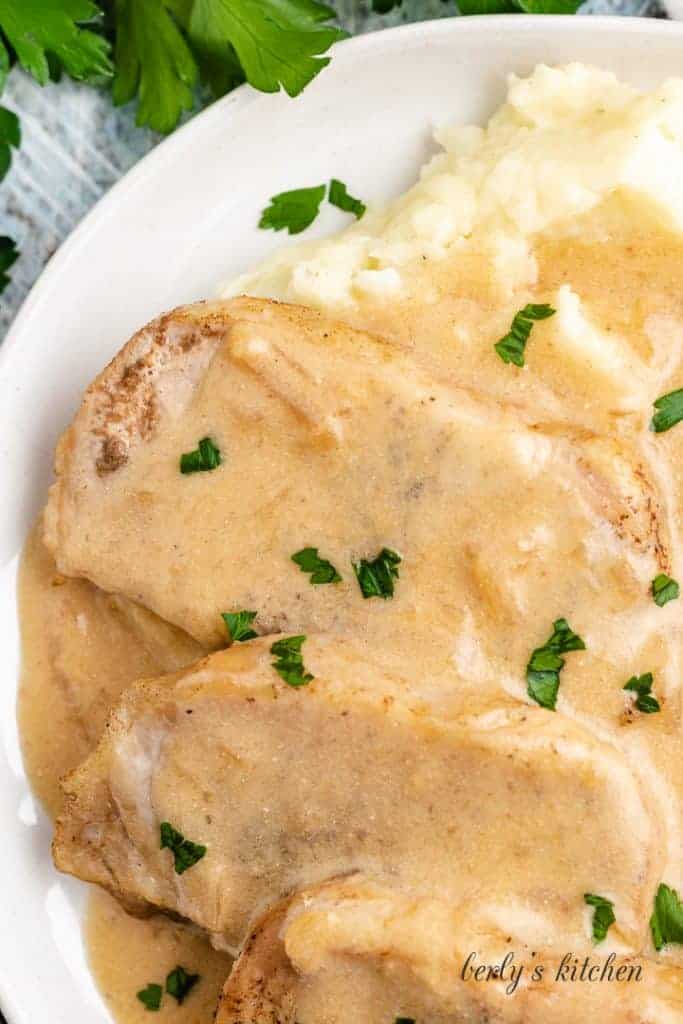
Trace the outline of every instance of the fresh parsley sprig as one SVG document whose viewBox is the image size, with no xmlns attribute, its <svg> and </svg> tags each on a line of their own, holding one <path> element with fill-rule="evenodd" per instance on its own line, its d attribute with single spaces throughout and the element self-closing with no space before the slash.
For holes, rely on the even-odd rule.
<svg viewBox="0 0 683 1024">
<path fill-rule="evenodd" d="M 529 696 L 542 707 L 551 710 L 555 710 L 560 681 L 560 673 L 566 661 L 560 655 L 573 651 L 585 649 L 585 643 L 569 626 L 566 619 L 562 618 L 554 621 L 552 634 L 546 643 L 533 651 L 526 670 L 527 690 Z"/>
<path fill-rule="evenodd" d="M 512 363 L 520 368 L 525 366 L 525 350 L 534 322 L 546 319 L 554 315 L 556 310 L 547 304 L 528 304 L 514 315 L 509 332 L 494 345 L 495 350 L 501 359 L 507 364 Z"/>
<path fill-rule="evenodd" d="M 12 159 L 12 148 L 18 148 L 21 143 L 21 130 L 19 118 L 14 112 L 5 107 L 0 106 L 0 182 L 4 179 L 10 167 Z"/>
</svg>

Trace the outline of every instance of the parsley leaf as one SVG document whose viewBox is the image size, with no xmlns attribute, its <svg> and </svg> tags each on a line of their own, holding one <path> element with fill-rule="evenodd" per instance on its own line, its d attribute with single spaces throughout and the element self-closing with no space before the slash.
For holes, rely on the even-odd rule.
<svg viewBox="0 0 683 1024">
<path fill-rule="evenodd" d="M 20 147 L 21 139 L 21 132 L 19 118 L 15 113 L 7 108 L 0 106 L 0 181 L 4 178 L 10 167 L 12 158 L 11 147 Z"/>
<path fill-rule="evenodd" d="M 174 998 L 180 1006 L 187 996 L 200 979 L 200 974 L 189 974 L 184 967 L 178 965 L 167 975 L 166 982 L 166 992 Z"/>
<path fill-rule="evenodd" d="M 162 822 L 160 826 L 160 849 L 168 848 L 174 853 L 174 866 L 176 874 L 182 874 L 205 856 L 207 847 L 194 843 L 187 839 L 168 822 Z"/>
<path fill-rule="evenodd" d="M 225 623 L 226 627 L 231 643 L 248 641 L 257 637 L 258 635 L 253 629 L 249 628 L 258 613 L 255 611 L 242 610 L 234 613 L 222 613 L 222 617 Z"/>
<path fill-rule="evenodd" d="M 148 1011 L 159 1011 L 162 998 L 162 989 L 161 985 L 154 983 L 149 983 L 146 988 L 137 993 L 137 997 L 143 1004 Z"/>
<path fill-rule="evenodd" d="M 569 626 L 564 618 L 554 621 L 552 635 L 543 646 L 534 650 L 527 666 L 526 673 L 528 695 L 541 706 L 550 710 L 555 710 L 560 680 L 560 673 L 566 661 L 559 655 L 572 651 L 585 649 L 585 643 Z"/>
<path fill-rule="evenodd" d="M 399 577 L 398 566 L 402 560 L 397 553 L 385 547 L 374 560 L 370 561 L 363 559 L 358 563 L 352 563 L 356 577 L 364 599 L 379 597 L 386 599 L 393 597 L 394 591 L 394 579 Z"/>
<path fill-rule="evenodd" d="M 225 54 L 228 46 L 233 47 L 250 85 L 264 92 L 277 92 L 282 87 L 291 96 L 296 96 L 330 61 L 321 57 L 335 41 L 345 37 L 346 33 L 323 23 L 334 17 L 334 10 L 315 0 L 195 0 L 189 23 L 189 38 L 199 52 L 217 57 Z"/>
<path fill-rule="evenodd" d="M 668 943 L 683 944 L 683 904 L 680 900 L 677 892 L 664 884 L 660 884 L 655 897 L 654 910 L 650 920 L 650 924 L 654 946 L 658 952 Z"/>
<path fill-rule="evenodd" d="M 263 229 L 271 229 L 277 231 L 286 229 L 290 235 L 299 234 L 311 225 L 317 216 L 326 192 L 326 185 L 309 187 L 284 192 L 272 197 L 269 205 L 263 212 L 258 226 Z"/>
<path fill-rule="evenodd" d="M 320 558 L 317 548 L 307 547 L 291 556 L 291 560 L 298 565 L 302 572 L 311 573 L 310 583 L 314 585 L 340 582 L 342 578 L 334 566 L 328 560 Z"/>
<path fill-rule="evenodd" d="M 299 687 L 307 684 L 315 678 L 312 674 L 305 672 L 301 648 L 307 637 L 302 635 L 282 639 L 274 643 L 270 649 L 277 660 L 273 663 L 273 667 L 283 680 L 292 687 Z"/>
<path fill-rule="evenodd" d="M 0 292 L 1 294 L 10 282 L 11 278 L 7 272 L 17 259 L 19 254 L 16 248 L 16 244 L 9 236 L 0 236 Z"/>
<path fill-rule="evenodd" d="M 659 433 L 667 431 L 683 420 L 683 389 L 679 389 L 660 397 L 653 404 L 657 411 L 653 416 L 650 426 L 654 432 Z"/>
<path fill-rule="evenodd" d="M 678 582 L 666 574 L 660 574 L 652 581 L 651 588 L 653 599 L 658 606 L 662 607 L 670 601 L 678 598 L 680 590 Z"/>
<path fill-rule="evenodd" d="M 72 78 L 81 79 L 111 76 L 112 68 L 109 58 L 109 44 L 103 36 L 79 27 L 79 23 L 91 21 L 99 12 L 97 6 L 89 0 L 0 0 L 0 28 L 15 51 L 20 65 L 44 86 L 50 78 L 48 56 L 53 54 Z M 1 67 L 6 68 L 7 54 L 0 39 Z"/>
<path fill-rule="evenodd" d="M 366 210 L 366 205 L 360 200 L 354 197 L 349 194 L 346 185 L 337 179 L 332 179 L 329 188 L 329 202 L 340 210 L 354 214 L 358 220 L 362 217 Z"/>
<path fill-rule="evenodd" d="M 556 310 L 547 304 L 528 304 L 514 316 L 509 332 L 495 344 L 494 348 L 501 359 L 507 364 L 511 363 L 522 368 L 525 364 L 524 354 L 534 321 L 544 320 L 554 315 Z"/>
<path fill-rule="evenodd" d="M 584 900 L 586 904 L 594 908 L 592 923 L 592 934 L 594 944 L 598 944 L 604 940 L 611 925 L 615 923 L 616 919 L 613 910 L 613 905 L 612 901 L 598 895 L 590 894 L 584 894 Z"/>
<path fill-rule="evenodd" d="M 652 673 L 646 673 L 638 677 L 634 676 L 630 678 L 623 688 L 624 690 L 636 692 L 637 696 L 635 703 L 636 708 L 646 714 L 660 712 L 660 706 L 658 701 L 652 694 L 653 677 Z"/>
<path fill-rule="evenodd" d="M 114 105 L 126 104 L 139 94 L 139 102 L 136 121 L 140 125 L 146 125 L 161 133 L 168 133 L 175 128 L 183 111 L 191 109 L 194 102 L 193 90 L 198 80 L 198 68 L 191 51 L 165 0 L 116 0 L 116 43 L 115 50 L 116 72 L 113 88 Z"/>
<path fill-rule="evenodd" d="M 220 466 L 222 461 L 220 450 L 208 436 L 199 441 L 197 450 L 181 454 L 180 463 L 180 472 L 184 474 L 212 471 Z"/>
</svg>

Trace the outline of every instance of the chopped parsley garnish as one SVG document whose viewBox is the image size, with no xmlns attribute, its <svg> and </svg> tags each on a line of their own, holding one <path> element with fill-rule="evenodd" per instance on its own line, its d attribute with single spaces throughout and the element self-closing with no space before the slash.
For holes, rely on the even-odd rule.
<svg viewBox="0 0 683 1024">
<path fill-rule="evenodd" d="M 360 200 L 354 197 L 349 194 L 346 185 L 337 179 L 332 179 L 329 188 L 329 203 L 345 212 L 353 213 L 359 220 L 366 211 L 366 205 Z"/>
<path fill-rule="evenodd" d="M 193 866 L 206 855 L 206 847 L 188 840 L 168 822 L 162 822 L 160 826 L 160 849 L 168 848 L 173 852 L 175 872 L 180 875 Z"/>
<path fill-rule="evenodd" d="M 298 565 L 302 572 L 311 574 L 309 583 L 316 585 L 340 582 L 342 578 L 334 566 L 328 560 L 320 558 L 317 548 L 307 547 L 291 556 L 291 560 Z"/>
<path fill-rule="evenodd" d="M 352 565 L 364 599 L 375 597 L 386 599 L 393 597 L 394 591 L 394 579 L 399 578 L 398 566 L 402 560 L 398 554 L 390 549 L 384 547 L 377 557 L 371 561 L 364 559 Z"/>
<path fill-rule="evenodd" d="M 180 471 L 184 474 L 189 474 L 197 472 L 205 472 L 215 470 L 222 462 L 220 450 L 208 436 L 199 441 L 197 449 L 193 451 L 182 454 L 180 460 Z"/>
<path fill-rule="evenodd" d="M 683 905 L 676 891 L 664 884 L 660 884 L 655 897 L 654 908 L 650 921 L 651 931 L 654 945 L 657 951 L 661 950 L 663 946 L 670 943 L 683 944 Z"/>
<path fill-rule="evenodd" d="M 301 233 L 313 223 L 317 216 L 326 192 L 326 185 L 321 185 L 308 188 L 302 188 L 284 192 L 272 197 L 269 206 L 263 211 L 259 224 L 260 228 L 278 231 L 286 229 L 290 235 Z"/>
<path fill-rule="evenodd" d="M 683 389 L 679 389 L 660 397 L 654 403 L 654 407 L 657 411 L 653 416 L 650 426 L 655 433 L 665 432 L 683 420 Z"/>
<path fill-rule="evenodd" d="M 494 348 L 501 359 L 507 364 L 511 363 L 522 368 L 525 364 L 525 350 L 534 322 L 546 319 L 554 315 L 556 310 L 547 304 L 528 304 L 514 316 L 509 332 L 495 344 Z"/>
<path fill-rule="evenodd" d="M 190 992 L 200 979 L 200 974 L 191 974 L 183 967 L 178 965 L 167 975 L 166 982 L 166 992 L 170 995 L 181 1005 L 184 1001 Z"/>
<path fill-rule="evenodd" d="M 144 989 L 137 992 L 137 998 L 145 1007 L 149 1011 L 159 1011 L 163 992 L 161 984 L 151 983 Z"/>
<path fill-rule="evenodd" d="M 653 677 L 652 673 L 646 673 L 638 677 L 634 676 L 630 678 L 623 688 L 625 691 L 632 691 L 637 694 L 635 705 L 637 709 L 646 714 L 660 712 L 660 705 L 658 701 L 652 694 Z"/>
<path fill-rule="evenodd" d="M 598 944 L 604 940 L 611 925 L 615 923 L 616 919 L 613 909 L 613 902 L 601 896 L 592 894 L 584 894 L 584 900 L 586 904 L 594 908 L 592 923 L 592 934 L 594 944 Z"/>
<path fill-rule="evenodd" d="M 234 613 L 222 613 L 222 617 L 224 621 L 231 643 L 238 642 L 242 642 L 256 638 L 258 635 L 254 630 L 250 628 L 251 624 L 256 617 L 257 612 L 253 611 L 242 610 Z"/>
<path fill-rule="evenodd" d="M 289 686 L 298 687 L 307 685 L 315 676 L 305 671 L 301 648 L 306 639 L 305 634 L 282 639 L 274 643 L 270 650 L 277 660 L 273 662 L 273 667 L 280 676 Z"/>
<path fill-rule="evenodd" d="M 561 655 L 573 651 L 585 649 L 585 643 L 569 626 L 563 617 L 554 622 L 552 635 L 543 646 L 534 650 L 527 666 L 526 673 L 528 695 L 541 706 L 550 710 L 555 710 L 560 680 L 560 673 L 565 663 Z"/>
<path fill-rule="evenodd" d="M 652 581 L 651 590 L 653 599 L 658 606 L 662 607 L 670 601 L 679 598 L 679 585 L 677 581 L 665 574 L 660 574 Z"/>
</svg>

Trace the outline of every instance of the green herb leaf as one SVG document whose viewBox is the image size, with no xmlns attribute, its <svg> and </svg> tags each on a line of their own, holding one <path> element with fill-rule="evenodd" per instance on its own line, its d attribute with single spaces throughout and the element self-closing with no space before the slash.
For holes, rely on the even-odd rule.
<svg viewBox="0 0 683 1024">
<path fill-rule="evenodd" d="M 554 315 L 556 310 L 546 304 L 528 304 L 514 316 L 510 330 L 494 347 L 496 352 L 506 364 L 512 363 L 522 368 L 525 364 L 525 350 L 534 322 L 546 319 Z"/>
<path fill-rule="evenodd" d="M 650 426 L 654 432 L 659 433 L 667 431 L 683 420 L 683 389 L 678 389 L 658 398 L 653 404 L 657 411 L 653 416 Z"/>
<path fill-rule="evenodd" d="M 512 0 L 457 0 L 457 6 L 461 15 L 474 15 L 504 13 L 519 13 L 521 8 Z"/>
<path fill-rule="evenodd" d="M 660 711 L 660 705 L 656 698 L 651 694 L 653 682 L 653 677 L 652 673 L 646 673 L 638 677 L 634 676 L 630 678 L 623 688 L 624 690 L 636 692 L 637 696 L 635 703 L 636 708 L 646 714 Z"/>
<path fill-rule="evenodd" d="M 277 231 L 286 229 L 290 235 L 299 234 L 311 225 L 319 213 L 320 206 L 325 196 L 326 185 L 312 187 L 293 190 L 284 192 L 272 197 L 269 205 L 263 212 L 258 226 L 263 229 L 271 229 Z"/>
<path fill-rule="evenodd" d="M 584 894 L 584 900 L 586 904 L 594 908 L 592 923 L 592 934 L 594 944 L 598 944 L 604 940 L 611 925 L 615 923 L 616 919 L 613 910 L 613 905 L 612 901 L 598 895 L 590 894 Z"/>
<path fill-rule="evenodd" d="M 163 992 L 161 985 L 154 983 L 149 983 L 146 988 L 137 993 L 137 997 L 143 1004 L 148 1011 L 159 1011 Z"/>
<path fill-rule="evenodd" d="M 334 583 L 340 582 L 342 578 L 334 566 L 328 560 L 320 558 L 317 548 L 307 547 L 291 556 L 292 561 L 299 566 L 302 572 L 311 573 L 310 583 L 314 585 Z"/>
<path fill-rule="evenodd" d="M 205 856 L 207 848 L 202 845 L 194 843 L 187 839 L 168 822 L 162 822 L 160 826 L 160 849 L 168 848 L 173 852 L 175 872 L 180 875 L 193 866 Z"/>
<path fill-rule="evenodd" d="M 10 282 L 11 278 L 7 272 L 17 259 L 19 255 L 14 241 L 7 236 L 0 236 L 0 295 Z"/>
<path fill-rule="evenodd" d="M 312 674 L 305 672 L 301 648 L 306 639 L 305 634 L 282 639 L 274 643 L 270 649 L 277 660 L 273 663 L 273 667 L 283 680 L 292 687 L 299 687 L 307 684 L 315 678 Z"/>
<path fill-rule="evenodd" d="M 560 680 L 560 673 L 566 662 L 560 655 L 573 651 L 585 649 L 585 643 L 569 626 L 564 618 L 554 621 L 552 635 L 543 646 L 534 650 L 526 668 L 527 691 L 529 696 L 541 706 L 550 710 L 555 710 Z"/>
<path fill-rule="evenodd" d="M 215 470 L 222 462 L 220 450 L 208 436 L 199 441 L 197 450 L 181 454 L 180 463 L 180 471 L 184 474 L 189 474 L 197 472 L 205 472 Z"/>
<path fill-rule="evenodd" d="M 20 147 L 21 141 L 21 131 L 19 118 L 16 113 L 5 107 L 0 106 L 0 141 L 16 148 Z"/>
<path fill-rule="evenodd" d="M 116 42 L 115 52 L 116 74 L 113 89 L 114 105 L 123 105 L 138 95 L 137 124 L 148 126 L 161 133 L 168 133 L 175 128 L 183 110 L 190 110 L 194 103 L 194 88 L 198 80 L 198 68 L 190 48 L 164 0 L 115 0 Z"/>
<path fill-rule="evenodd" d="M 650 920 L 650 924 L 654 946 L 658 952 L 668 943 L 683 944 L 683 906 L 676 891 L 664 884 L 660 884 L 655 897 L 654 910 Z"/>
<path fill-rule="evenodd" d="M 339 29 L 323 24 L 335 16 L 331 8 L 314 0 L 195 0 L 189 23 L 190 40 L 198 52 L 219 61 L 231 50 L 235 52 L 249 83 L 263 92 L 277 92 L 282 87 L 291 96 L 296 96 L 330 61 L 320 56 L 335 42 L 347 34 Z"/>
<path fill-rule="evenodd" d="M 332 179 L 329 188 L 329 202 L 340 210 L 354 214 L 358 220 L 362 217 L 366 210 L 366 205 L 360 200 L 352 196 L 348 193 L 346 185 L 337 179 Z"/>
<path fill-rule="evenodd" d="M 167 975 L 166 982 L 166 992 L 174 998 L 180 1006 L 187 996 L 200 979 L 200 974 L 189 974 L 184 967 L 178 965 Z"/>
<path fill-rule="evenodd" d="M 226 627 L 231 643 L 248 641 L 257 637 L 258 635 L 253 629 L 249 628 L 254 619 L 256 618 L 257 612 L 253 611 L 242 610 L 234 613 L 222 613 L 222 617 L 225 623 Z"/>
<path fill-rule="evenodd" d="M 375 597 L 386 599 L 393 597 L 394 591 L 394 584 L 393 580 L 399 578 L 398 566 L 402 560 L 397 553 L 385 547 L 374 560 L 370 561 L 363 559 L 358 563 L 352 563 L 356 577 L 364 599 Z"/>
<path fill-rule="evenodd" d="M 518 0 L 519 6 L 524 13 L 533 14 L 573 14 L 577 11 L 583 0 Z"/>
<path fill-rule="evenodd" d="M 0 106 L 0 182 L 4 179 L 11 165 L 12 157 L 11 148 L 20 146 L 21 135 L 19 119 L 15 113 L 7 108 Z"/>
<path fill-rule="evenodd" d="M 652 581 L 651 590 L 653 599 L 658 606 L 662 607 L 670 601 L 679 598 L 679 585 L 677 581 L 665 574 L 660 574 Z"/>
<path fill-rule="evenodd" d="M 52 54 L 73 78 L 78 79 L 109 77 L 113 71 L 109 56 L 109 44 L 103 36 L 79 27 L 82 23 L 90 21 L 100 13 L 98 7 L 89 0 L 0 0 L 0 27 L 14 49 L 21 66 L 43 86 L 48 82 L 50 75 L 48 55 Z"/>
</svg>

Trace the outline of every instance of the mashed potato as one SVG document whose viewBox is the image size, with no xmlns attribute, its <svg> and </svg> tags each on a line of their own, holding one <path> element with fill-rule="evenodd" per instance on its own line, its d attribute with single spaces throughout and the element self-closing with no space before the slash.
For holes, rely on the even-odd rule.
<svg viewBox="0 0 683 1024">
<path fill-rule="evenodd" d="M 537 279 L 532 238 L 585 215 L 614 193 L 634 198 L 647 212 L 680 233 L 683 229 L 683 81 L 669 80 L 652 93 L 642 93 L 607 72 L 575 63 L 558 69 L 540 65 L 528 79 L 510 75 L 507 101 L 485 127 L 463 126 L 440 129 L 435 137 L 444 149 L 423 168 L 419 182 L 403 196 L 381 208 L 368 211 L 362 219 L 334 238 L 291 246 L 276 253 L 254 272 L 238 278 L 225 291 L 226 296 L 243 292 L 331 308 L 349 305 L 362 298 L 401 295 L 411 277 L 407 268 L 419 259 L 441 260 L 473 242 L 490 256 L 494 273 L 508 289 Z"/>
</svg>

